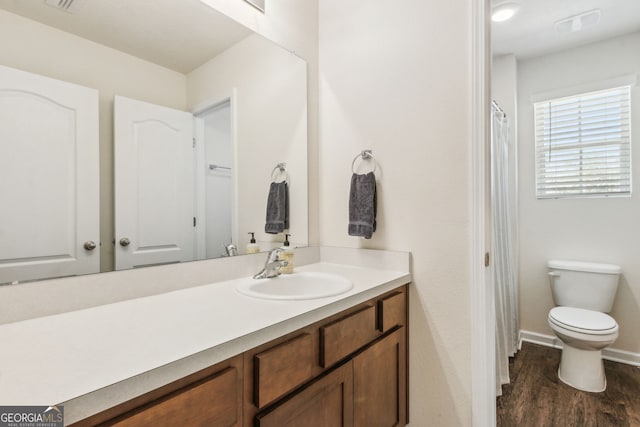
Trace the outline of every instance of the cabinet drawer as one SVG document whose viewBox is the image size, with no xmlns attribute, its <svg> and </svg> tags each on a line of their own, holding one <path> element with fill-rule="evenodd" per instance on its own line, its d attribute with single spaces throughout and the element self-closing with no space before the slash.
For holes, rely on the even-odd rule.
<svg viewBox="0 0 640 427">
<path fill-rule="evenodd" d="M 241 391 L 238 386 L 238 370 L 232 367 L 226 369 L 219 373 L 178 391 L 157 402 L 131 412 L 111 422 L 107 422 L 104 426 L 131 427 L 156 427 L 185 425 L 194 426 L 232 426 L 237 424 L 241 418 L 240 408 L 237 404 L 238 395 Z"/>
<path fill-rule="evenodd" d="M 314 360 L 311 334 L 305 333 L 286 342 L 269 349 L 254 356 L 254 404 L 260 408 L 310 379 L 313 373 Z"/>
<path fill-rule="evenodd" d="M 405 294 L 402 292 L 398 292 L 378 301 L 378 328 L 381 332 L 385 332 L 396 326 L 404 326 L 406 318 L 405 303 Z"/>
<path fill-rule="evenodd" d="M 320 328 L 320 363 L 322 367 L 326 368 L 357 350 L 368 343 L 377 336 L 376 325 L 376 311 L 374 306 L 367 306 L 356 312 L 333 322 L 325 326 Z"/>
</svg>

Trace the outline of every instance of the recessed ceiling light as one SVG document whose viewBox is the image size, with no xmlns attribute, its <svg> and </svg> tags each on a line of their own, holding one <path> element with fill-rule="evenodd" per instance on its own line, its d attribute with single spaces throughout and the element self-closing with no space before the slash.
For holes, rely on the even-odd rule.
<svg viewBox="0 0 640 427">
<path fill-rule="evenodd" d="M 492 22 L 503 22 L 508 20 L 512 18 L 516 14 L 520 7 L 520 4 L 516 2 L 507 2 L 499 4 L 492 9 Z"/>
</svg>

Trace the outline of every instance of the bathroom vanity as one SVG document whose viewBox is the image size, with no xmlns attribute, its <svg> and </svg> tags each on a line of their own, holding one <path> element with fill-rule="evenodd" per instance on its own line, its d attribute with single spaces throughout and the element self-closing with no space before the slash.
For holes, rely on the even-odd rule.
<svg viewBox="0 0 640 427">
<path fill-rule="evenodd" d="M 374 425 L 396 426 L 406 424 L 407 367 L 406 350 L 407 335 L 406 286 L 402 286 L 337 314 L 251 349 L 239 355 L 74 424 L 78 427 L 99 425 L 140 427 L 165 425 L 264 426 L 306 425 L 308 420 L 317 425 L 369 426 Z"/>
<path fill-rule="evenodd" d="M 266 426 L 299 425 L 313 425 L 384 426 L 407 424 L 407 354 L 409 254 L 349 249 L 307 248 L 318 257 L 303 255 L 310 262 L 295 269 L 300 275 L 334 274 L 353 282 L 353 288 L 343 294 L 307 300 L 273 300 L 250 297 L 237 291 L 244 277 L 59 314 L 0 325 L 0 340 L 16 343 L 15 351 L 0 355 L 0 403 L 5 404 L 64 404 L 66 425 L 157 426 L 161 425 Z M 37 339 L 46 351 L 38 354 L 16 345 Z"/>
</svg>

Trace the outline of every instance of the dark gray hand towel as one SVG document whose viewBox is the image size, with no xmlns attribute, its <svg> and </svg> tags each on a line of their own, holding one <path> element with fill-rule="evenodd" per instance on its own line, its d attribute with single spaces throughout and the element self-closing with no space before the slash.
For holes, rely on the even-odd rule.
<svg viewBox="0 0 640 427">
<path fill-rule="evenodd" d="M 349 201 L 349 217 L 348 234 L 352 236 L 360 236 L 370 240 L 376 229 L 377 199 L 375 174 L 372 172 L 362 175 L 356 174 L 352 174 Z"/>
<path fill-rule="evenodd" d="M 267 202 L 266 217 L 265 232 L 271 234 L 278 234 L 289 228 L 289 204 L 288 185 L 285 181 L 277 183 L 273 182 L 271 183 Z"/>
</svg>

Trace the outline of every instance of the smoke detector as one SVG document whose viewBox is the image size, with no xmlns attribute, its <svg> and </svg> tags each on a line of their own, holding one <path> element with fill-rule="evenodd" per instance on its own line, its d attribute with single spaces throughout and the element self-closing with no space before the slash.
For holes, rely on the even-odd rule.
<svg viewBox="0 0 640 427">
<path fill-rule="evenodd" d="M 557 33 L 568 33 L 580 31 L 586 28 L 599 24 L 601 15 L 600 9 L 595 9 L 555 22 L 555 29 Z"/>
<path fill-rule="evenodd" d="M 59 10 L 64 11 L 70 13 L 76 13 L 85 2 L 87 0 L 45 0 L 46 4 Z"/>
</svg>

